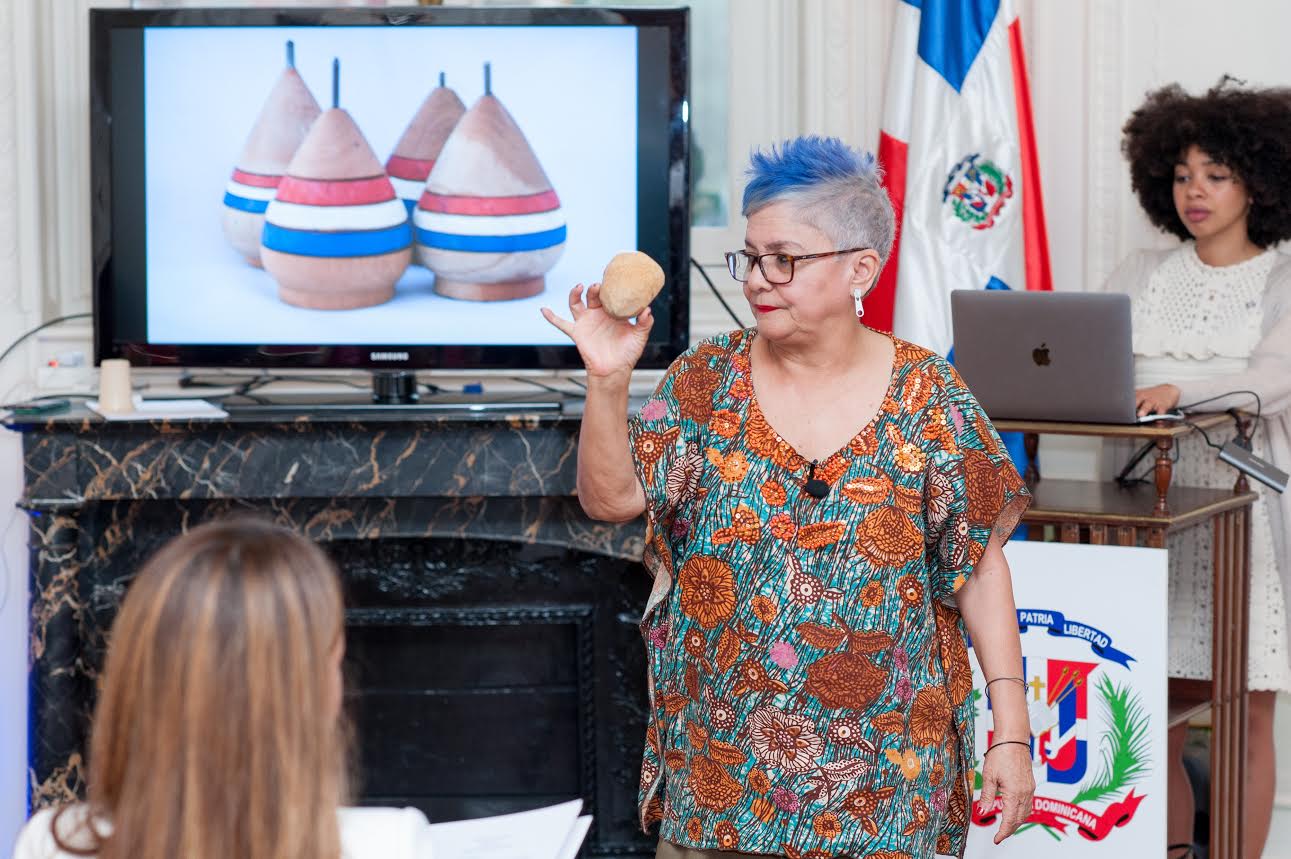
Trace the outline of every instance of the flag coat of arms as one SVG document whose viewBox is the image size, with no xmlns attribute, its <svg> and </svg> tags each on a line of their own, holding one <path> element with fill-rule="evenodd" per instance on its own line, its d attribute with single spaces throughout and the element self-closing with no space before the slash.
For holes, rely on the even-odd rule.
<svg viewBox="0 0 1291 859">
<path fill-rule="evenodd" d="M 1168 694 L 1166 672 L 1168 649 L 1164 618 L 1167 607 L 1168 563 L 1165 549 L 1012 540 L 1004 549 L 1011 571 L 1023 660 L 1021 676 L 1025 684 L 1027 735 L 1011 723 L 1007 740 L 1027 740 L 1036 787 L 1026 824 L 999 846 L 991 841 L 1003 814 L 1003 800 L 975 797 L 964 859 L 1091 859 L 1159 855 L 1166 836 Z M 996 739 L 992 704 L 984 675 L 970 641 L 970 657 L 973 662 L 976 751 L 974 783 L 980 789 L 987 750 Z"/>
<path fill-rule="evenodd" d="M 897 242 L 878 285 L 867 302 L 867 322 L 945 355 L 951 348 L 950 292 L 955 289 L 999 288 L 1048 290 L 1052 288 L 1039 174 L 1020 26 L 1011 0 L 903 0 L 898 4 L 878 155 L 898 221 Z"/>
</svg>

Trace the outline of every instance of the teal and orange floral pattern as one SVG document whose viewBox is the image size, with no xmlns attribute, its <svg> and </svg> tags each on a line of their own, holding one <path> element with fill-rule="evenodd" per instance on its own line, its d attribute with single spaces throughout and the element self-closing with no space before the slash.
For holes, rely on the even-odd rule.
<svg viewBox="0 0 1291 859">
<path fill-rule="evenodd" d="M 939 854 L 962 856 L 971 801 L 972 682 L 963 627 L 953 594 L 969 578 L 993 531 L 1010 534 L 1030 499 L 989 421 L 951 366 L 938 356 L 899 339 L 887 396 L 875 417 L 835 454 L 815 464 L 814 475 L 830 486 L 820 500 L 803 491 L 810 464 L 775 431 L 759 408 L 751 379 L 750 348 L 757 331 L 745 329 L 705 341 L 679 358 L 630 424 L 630 443 L 648 502 L 645 562 L 655 581 L 643 618 L 652 712 L 641 775 L 640 813 L 643 827 L 660 821 L 660 837 L 682 846 L 805 858 L 911 859 Z"/>
</svg>

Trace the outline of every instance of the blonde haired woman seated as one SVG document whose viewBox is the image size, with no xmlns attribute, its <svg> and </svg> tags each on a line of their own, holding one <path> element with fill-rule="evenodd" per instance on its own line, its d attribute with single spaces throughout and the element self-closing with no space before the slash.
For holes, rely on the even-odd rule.
<svg viewBox="0 0 1291 859">
<path fill-rule="evenodd" d="M 347 727 L 342 715 L 343 604 L 335 568 L 310 541 L 272 524 L 244 520 L 208 523 L 170 542 L 151 559 L 130 587 L 112 629 L 104 681 L 93 724 L 87 802 L 38 812 L 20 834 L 14 859 L 91 856 L 101 859 L 321 859 L 431 856 L 426 818 L 417 809 L 338 809 L 347 798 Z"/>
</svg>

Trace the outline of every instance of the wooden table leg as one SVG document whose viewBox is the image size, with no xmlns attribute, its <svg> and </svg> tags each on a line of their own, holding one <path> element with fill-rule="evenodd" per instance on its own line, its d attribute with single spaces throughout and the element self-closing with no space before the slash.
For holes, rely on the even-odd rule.
<svg viewBox="0 0 1291 859">
<path fill-rule="evenodd" d="M 1167 497 L 1172 475 L 1172 465 L 1171 452 L 1173 441 L 1170 437 L 1159 437 L 1155 442 L 1157 449 L 1157 454 L 1155 462 L 1154 479 L 1157 495 L 1154 514 L 1163 516 L 1169 513 Z"/>
<path fill-rule="evenodd" d="M 1233 810 L 1230 805 L 1232 776 L 1228 744 L 1230 737 L 1228 722 L 1229 710 L 1223 695 L 1229 681 L 1228 649 L 1229 593 L 1231 574 L 1229 567 L 1227 513 L 1213 519 L 1212 567 L 1213 597 L 1212 663 L 1212 740 L 1210 754 L 1211 791 L 1209 853 L 1219 859 L 1240 859 L 1232 856 L 1231 831 Z"/>
<path fill-rule="evenodd" d="M 1244 805 L 1247 713 L 1247 626 L 1249 611 L 1249 510 L 1239 510 L 1217 516 L 1214 521 L 1213 576 L 1215 598 L 1212 665 L 1213 689 L 1213 728 L 1211 754 L 1211 815 L 1210 856 L 1216 859 L 1243 859 L 1243 809 Z"/>
</svg>

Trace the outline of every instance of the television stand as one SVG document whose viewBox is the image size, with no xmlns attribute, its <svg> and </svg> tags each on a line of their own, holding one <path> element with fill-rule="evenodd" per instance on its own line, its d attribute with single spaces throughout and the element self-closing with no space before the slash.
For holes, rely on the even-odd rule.
<svg viewBox="0 0 1291 859">
<path fill-rule="evenodd" d="M 220 406 L 232 414 L 270 414 L 295 415 L 320 412 L 339 412 L 406 416 L 419 413 L 564 411 L 566 398 L 555 392 L 491 392 L 437 391 L 431 386 L 432 393 L 419 393 L 415 372 L 410 371 L 379 371 L 373 373 L 371 393 L 359 389 L 280 392 L 257 390 L 220 399 Z"/>
<path fill-rule="evenodd" d="M 415 372 L 410 371 L 377 371 L 372 374 L 372 402 L 381 405 L 404 405 L 416 403 L 419 399 Z"/>
</svg>

